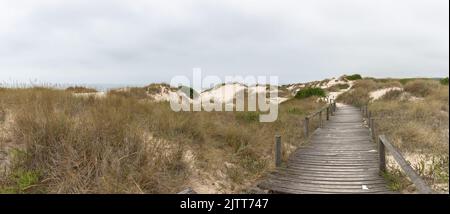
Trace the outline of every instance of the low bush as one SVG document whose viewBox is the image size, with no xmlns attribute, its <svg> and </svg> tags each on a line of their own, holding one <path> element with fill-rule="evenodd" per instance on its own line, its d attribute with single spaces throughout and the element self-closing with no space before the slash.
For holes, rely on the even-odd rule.
<svg viewBox="0 0 450 214">
<path fill-rule="evenodd" d="M 347 76 L 346 75 L 346 79 L 348 80 L 355 81 L 353 80 L 358 80 L 362 79 L 362 76 L 359 74 L 355 74 Z"/>
<path fill-rule="evenodd" d="M 300 90 L 295 96 L 295 98 L 300 99 L 302 99 L 314 96 L 321 97 L 325 97 L 326 95 L 325 91 L 323 89 L 314 87 L 311 87 Z"/>
</svg>

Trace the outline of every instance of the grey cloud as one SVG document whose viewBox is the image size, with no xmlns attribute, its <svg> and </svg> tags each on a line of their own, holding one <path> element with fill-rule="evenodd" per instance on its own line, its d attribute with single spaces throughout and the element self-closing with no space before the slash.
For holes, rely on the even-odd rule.
<svg viewBox="0 0 450 214">
<path fill-rule="evenodd" d="M 449 69 L 449 20 L 448 1 L 432 0 L 364 1 L 360 0 L 296 1 L 100 1 L 19 1 L 8 4 L 0 3 L 0 14 L 7 14 L 0 18 L 0 79 L 20 80 L 37 78 L 43 81 L 54 82 L 117 83 L 142 83 L 168 81 L 175 75 L 184 74 L 190 76 L 192 67 L 202 67 L 205 74 L 229 75 L 279 75 L 282 82 L 299 82 L 325 78 L 346 73 L 359 73 L 370 76 L 388 77 L 417 76 L 446 76 Z"/>
</svg>

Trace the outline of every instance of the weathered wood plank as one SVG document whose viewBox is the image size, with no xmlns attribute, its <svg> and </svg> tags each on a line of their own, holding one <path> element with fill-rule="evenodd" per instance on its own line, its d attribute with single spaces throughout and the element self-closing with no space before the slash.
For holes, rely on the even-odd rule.
<svg viewBox="0 0 450 214">
<path fill-rule="evenodd" d="M 339 110 L 329 115 L 323 126 L 313 132 L 306 127 L 303 129 L 309 136 L 309 143 L 301 147 L 288 158 L 287 166 L 283 168 L 279 168 L 268 176 L 259 186 L 276 193 L 317 194 L 333 194 L 337 193 L 346 194 L 354 193 L 361 194 L 369 193 L 380 194 L 393 193 L 388 190 L 385 180 L 379 174 L 379 157 L 376 146 L 370 136 L 370 131 L 363 124 L 363 119 L 360 110 L 356 108 L 348 106 L 341 106 Z M 313 117 L 309 117 L 306 122 L 308 122 Z"/>
</svg>

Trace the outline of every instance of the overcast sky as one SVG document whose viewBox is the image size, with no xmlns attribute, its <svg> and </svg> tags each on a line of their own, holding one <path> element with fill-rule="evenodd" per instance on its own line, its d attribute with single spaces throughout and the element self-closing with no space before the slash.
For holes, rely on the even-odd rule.
<svg viewBox="0 0 450 214">
<path fill-rule="evenodd" d="M 449 0 L 313 0 L 306 1 L 294 0 L 226 0 L 218 1 L 160 0 L 156 1 L 146 0 L 119 1 L 109 0 L 28 0 L 0 0 L 0 81 L 24 81 L 35 80 L 56 83 L 112 83 L 143 84 L 153 82 L 169 81 L 175 75 L 192 75 L 192 68 L 201 67 L 204 74 L 225 75 L 278 75 L 282 83 L 315 80 L 352 73 L 378 77 L 411 77 L 416 76 L 437 77 L 448 76 L 449 66 Z"/>
</svg>

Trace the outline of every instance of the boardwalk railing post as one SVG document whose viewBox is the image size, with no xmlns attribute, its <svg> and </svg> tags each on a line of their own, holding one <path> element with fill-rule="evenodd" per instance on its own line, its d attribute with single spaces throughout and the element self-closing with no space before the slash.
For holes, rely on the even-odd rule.
<svg viewBox="0 0 450 214">
<path fill-rule="evenodd" d="M 322 110 L 320 110 L 319 115 L 319 127 L 323 128 L 321 127 L 323 127 L 322 114 Z"/>
<path fill-rule="evenodd" d="M 382 138 L 380 137 L 378 137 L 378 142 L 379 158 L 379 169 L 381 173 L 387 172 L 386 171 L 386 162 L 385 157 L 386 159 L 385 152 L 385 147 L 382 141 Z"/>
<path fill-rule="evenodd" d="M 405 174 L 408 176 L 410 181 L 414 184 L 420 194 L 430 194 L 434 192 L 425 182 L 415 171 L 411 166 L 404 158 L 396 148 L 388 141 L 384 135 L 379 135 L 379 145 L 380 163 L 379 167 L 381 172 L 386 172 L 385 149 L 387 149 Z"/>
<path fill-rule="evenodd" d="M 328 105 L 326 109 L 326 119 L 328 122 L 329 118 L 330 110 L 330 106 Z"/>
<path fill-rule="evenodd" d="M 330 112 L 332 117 L 334 114 L 334 103 L 333 105 L 334 101 L 333 99 L 330 104 Z"/>
<path fill-rule="evenodd" d="M 275 163 L 276 167 L 280 167 L 281 165 L 281 155 L 282 157 L 281 150 L 281 137 L 280 135 L 276 135 L 275 138 Z"/>
<path fill-rule="evenodd" d="M 307 117 L 305 117 L 304 126 L 304 130 L 306 138 L 307 137 L 309 136 L 309 118 Z"/>
<path fill-rule="evenodd" d="M 375 125 L 374 120 L 374 118 L 371 118 L 370 121 L 371 126 L 370 124 L 372 136 L 375 141 L 376 141 L 376 134 L 375 127 L 374 123 Z"/>
</svg>

